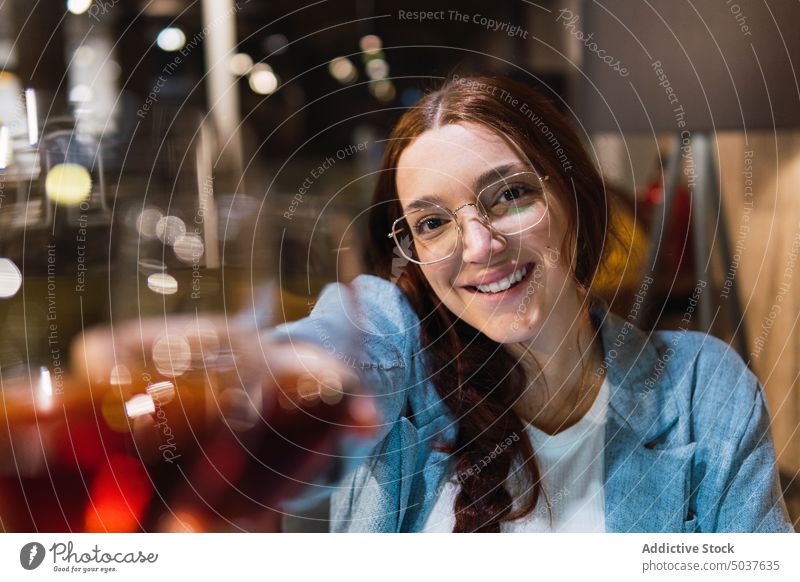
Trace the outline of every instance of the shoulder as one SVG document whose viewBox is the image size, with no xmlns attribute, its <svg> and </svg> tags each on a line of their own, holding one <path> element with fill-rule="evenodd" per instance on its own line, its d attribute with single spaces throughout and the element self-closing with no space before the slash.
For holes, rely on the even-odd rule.
<svg viewBox="0 0 800 582">
<path fill-rule="evenodd" d="M 402 290 L 395 284 L 385 279 L 371 275 L 360 275 L 348 283 L 329 283 L 321 291 L 316 301 L 312 302 L 311 318 L 329 317 L 333 315 L 347 317 L 351 324 L 358 324 L 362 329 L 365 325 L 368 331 L 377 331 L 399 333 L 405 333 L 410 329 L 418 331 L 419 319 Z"/>
<path fill-rule="evenodd" d="M 707 333 L 682 330 L 675 331 L 662 331 L 654 334 L 654 342 L 663 358 L 669 358 L 669 370 L 672 377 L 679 382 L 685 381 L 693 385 L 695 389 L 713 395 L 708 389 L 719 389 L 723 386 L 727 387 L 725 396 L 729 397 L 737 392 L 732 389 L 737 386 L 750 385 L 750 391 L 757 382 L 754 375 L 738 353 L 727 343 Z"/>
<path fill-rule="evenodd" d="M 611 402 L 624 418 L 636 418 L 640 431 L 649 437 L 668 429 L 675 423 L 681 441 L 687 442 L 699 433 L 712 428 L 719 438 L 735 439 L 739 430 L 758 409 L 763 408 L 763 397 L 759 383 L 738 354 L 724 342 L 708 334 L 686 330 L 646 332 L 609 313 L 601 327 L 609 374 L 616 388 Z"/>
<path fill-rule="evenodd" d="M 402 290 L 392 282 L 372 275 L 359 275 L 349 285 L 355 309 L 358 314 L 359 326 L 364 336 L 364 344 L 390 344 L 405 352 L 418 350 L 420 321 Z"/>
<path fill-rule="evenodd" d="M 416 314 L 400 288 L 389 281 L 370 275 L 361 275 L 348 283 L 330 283 L 323 288 L 316 300 L 310 303 L 311 310 L 307 317 L 267 329 L 264 334 L 274 340 L 303 341 L 320 344 L 330 352 L 352 353 L 354 349 L 359 352 L 356 342 L 369 352 L 396 352 L 411 348 L 411 341 L 419 335 L 419 322 Z"/>
<path fill-rule="evenodd" d="M 358 275 L 351 284 L 354 299 L 359 310 L 367 320 L 374 323 L 378 322 L 391 327 L 393 331 L 405 333 L 410 329 L 418 331 L 419 320 L 416 314 L 402 290 L 395 284 L 385 279 L 371 275 Z"/>
<path fill-rule="evenodd" d="M 401 289 L 390 281 L 370 275 L 360 275 L 348 283 L 336 283 L 327 285 L 320 294 L 309 316 L 291 326 L 309 335 L 323 335 L 330 344 L 329 338 L 348 338 L 357 343 L 347 353 L 356 353 L 365 369 L 380 369 L 405 368 L 410 357 L 419 350 L 419 319 Z"/>
<path fill-rule="evenodd" d="M 770 430 L 770 420 L 762 386 L 739 355 L 723 341 L 703 333 L 679 332 L 661 333 L 659 339 L 674 347 L 675 362 L 670 371 L 674 393 L 683 411 L 683 422 L 678 421 L 678 430 L 688 442 L 695 443 L 692 476 L 693 503 L 703 531 L 793 531 L 783 507 L 776 469 L 777 465 Z"/>
<path fill-rule="evenodd" d="M 712 427 L 718 436 L 732 437 L 742 430 L 753 413 L 763 405 L 762 389 L 757 379 L 737 352 L 721 340 L 706 333 L 680 330 L 655 333 L 653 340 L 662 358 L 668 359 L 666 367 L 672 390 L 685 414 L 689 414 L 697 426 L 702 425 L 707 430 Z"/>
</svg>

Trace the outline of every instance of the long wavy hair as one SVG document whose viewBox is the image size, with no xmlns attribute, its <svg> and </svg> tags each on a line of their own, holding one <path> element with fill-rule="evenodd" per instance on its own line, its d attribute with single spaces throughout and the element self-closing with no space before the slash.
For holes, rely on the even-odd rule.
<svg viewBox="0 0 800 582">
<path fill-rule="evenodd" d="M 455 458 L 456 474 L 461 485 L 455 501 L 455 532 L 499 532 L 501 522 L 523 517 L 533 512 L 542 493 L 539 470 L 522 421 L 511 408 L 527 385 L 526 373 L 508 350 L 453 315 L 438 299 L 418 265 L 410 263 L 396 281 L 421 320 L 420 333 L 426 365 L 437 392 L 458 421 L 457 439 L 447 449 Z M 381 165 L 369 217 L 371 240 L 369 252 L 374 273 L 387 279 L 397 279 L 392 273 L 394 242 L 386 236 L 394 220 L 403 214 L 396 187 L 396 170 L 402 152 L 423 132 L 449 124 L 479 123 L 497 134 L 520 151 L 541 175 L 546 175 L 567 221 L 567 233 L 559 256 L 569 263 L 571 274 L 579 288 L 588 290 L 600 263 L 607 229 L 607 207 L 603 181 L 566 118 L 538 91 L 504 77 L 468 77 L 448 79 L 439 89 L 429 93 L 403 115 L 392 131 Z M 515 503 L 505 481 L 516 457 L 526 490 Z M 487 456 L 493 460 L 481 463 Z"/>
</svg>

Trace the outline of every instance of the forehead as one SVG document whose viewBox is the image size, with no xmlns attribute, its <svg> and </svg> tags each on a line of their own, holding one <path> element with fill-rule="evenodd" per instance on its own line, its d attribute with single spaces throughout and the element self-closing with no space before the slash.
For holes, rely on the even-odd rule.
<svg viewBox="0 0 800 582">
<path fill-rule="evenodd" d="M 420 196 L 434 193 L 443 197 L 471 188 L 476 178 L 487 170 L 507 164 L 521 162 L 520 157 L 504 139 L 482 125 L 474 124 L 451 124 L 424 132 L 403 151 L 397 167 L 397 188 L 401 202 L 405 204 Z"/>
</svg>

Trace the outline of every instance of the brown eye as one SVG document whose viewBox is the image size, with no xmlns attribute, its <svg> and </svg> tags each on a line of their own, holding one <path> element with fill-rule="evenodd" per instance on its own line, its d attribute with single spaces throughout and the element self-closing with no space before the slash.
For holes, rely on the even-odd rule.
<svg viewBox="0 0 800 582">
<path fill-rule="evenodd" d="M 415 227 L 415 233 L 419 235 L 428 235 L 433 233 L 445 226 L 447 220 L 441 217 L 432 216 L 423 218 L 416 222 Z"/>
<path fill-rule="evenodd" d="M 521 186 L 515 186 L 504 190 L 500 195 L 499 200 L 505 202 L 510 202 L 518 199 L 524 195 L 524 188 Z"/>
<path fill-rule="evenodd" d="M 528 184 L 521 183 L 503 187 L 492 199 L 489 209 L 492 214 L 503 213 L 521 207 L 527 207 L 536 202 L 539 198 L 540 191 Z"/>
</svg>

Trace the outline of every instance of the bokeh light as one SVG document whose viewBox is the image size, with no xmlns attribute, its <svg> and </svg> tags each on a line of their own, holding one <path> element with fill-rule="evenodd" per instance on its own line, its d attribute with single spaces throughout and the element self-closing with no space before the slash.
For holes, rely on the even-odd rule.
<svg viewBox="0 0 800 582">
<path fill-rule="evenodd" d="M 249 54 L 243 53 L 237 53 L 230 58 L 229 67 L 232 74 L 239 76 L 244 76 L 249 72 L 253 65 L 253 61 Z"/>
<path fill-rule="evenodd" d="M 194 533 L 206 531 L 206 527 L 200 517 L 187 510 L 178 509 L 165 514 L 159 519 L 158 528 L 159 531 L 169 533 Z"/>
<path fill-rule="evenodd" d="M 263 63 L 260 63 L 253 66 L 250 71 L 248 81 L 251 88 L 255 93 L 266 95 L 272 94 L 277 89 L 279 82 L 277 77 L 270 66 Z"/>
<path fill-rule="evenodd" d="M 163 406 L 171 402 L 175 396 L 175 384 L 171 381 L 167 380 L 165 381 L 157 382 L 149 385 L 146 389 L 148 395 L 156 405 Z"/>
<path fill-rule="evenodd" d="M 55 203 L 65 206 L 77 206 L 89 197 L 92 187 L 92 180 L 89 172 L 83 165 L 71 163 L 56 164 L 48 173 L 45 182 L 45 189 L 48 198 Z"/>
<path fill-rule="evenodd" d="M 189 344 L 183 336 L 178 334 L 168 334 L 160 338 L 153 344 L 152 351 L 152 356 L 153 364 L 160 374 L 173 377 L 181 375 L 189 369 L 191 364 L 191 349 Z"/>
<path fill-rule="evenodd" d="M 14 296 L 20 288 L 22 283 L 22 276 L 20 271 L 14 262 L 7 258 L 0 258 L 0 298 L 8 298 Z"/>
<path fill-rule="evenodd" d="M 153 399 L 147 394 L 137 394 L 127 401 L 124 406 L 127 417 L 133 419 L 138 417 L 155 413 L 155 404 Z"/>
<path fill-rule="evenodd" d="M 343 84 L 349 84 L 355 81 L 358 77 L 357 70 L 350 60 L 344 57 L 337 57 L 330 62 L 328 69 L 330 74 L 338 81 Z"/>
<path fill-rule="evenodd" d="M 164 295 L 171 295 L 177 293 L 178 289 L 178 282 L 174 277 L 167 273 L 153 273 L 147 277 L 147 287 L 154 292 Z"/>
<path fill-rule="evenodd" d="M 394 85 L 388 78 L 370 83 L 370 92 L 379 100 L 383 102 L 390 102 L 396 97 L 396 90 Z"/>
<path fill-rule="evenodd" d="M 0 125 L 0 170 L 3 170 L 7 168 L 11 160 L 11 152 L 12 152 L 8 127 L 4 125 Z"/>
<path fill-rule="evenodd" d="M 366 72 L 370 79 L 377 80 L 383 79 L 387 77 L 389 73 L 389 67 L 387 62 L 383 59 L 377 59 L 377 58 L 369 61 L 366 65 Z"/>
<path fill-rule="evenodd" d="M 178 51 L 185 46 L 186 38 L 185 34 L 179 27 L 169 27 L 162 30 L 158 35 L 156 40 L 158 47 L 165 51 L 170 52 Z"/>
<path fill-rule="evenodd" d="M 82 103 L 91 102 L 93 97 L 93 89 L 89 86 L 84 84 L 80 84 L 75 86 L 70 90 L 68 98 L 70 102 L 77 103 Z"/>
<path fill-rule="evenodd" d="M 164 243 L 172 246 L 178 238 L 183 236 L 186 232 L 186 226 L 183 220 L 176 216 L 168 215 L 162 217 L 157 221 L 155 229 L 156 236 Z"/>
<path fill-rule="evenodd" d="M 144 511 L 152 495 L 152 485 L 141 462 L 127 455 L 115 454 L 109 458 L 108 463 L 100 468 L 91 484 L 91 498 L 86 507 L 85 514 L 85 532 L 134 532 L 139 530 Z"/>
<path fill-rule="evenodd" d="M 141 236 L 148 239 L 152 239 L 156 238 L 156 228 L 163 215 L 159 209 L 151 207 L 149 207 L 142 210 L 139 214 L 136 220 L 136 226 L 137 230 Z"/>
<path fill-rule="evenodd" d="M 380 37 L 374 34 L 370 34 L 362 37 L 359 42 L 359 46 L 363 52 L 369 55 L 374 54 L 381 50 L 382 46 L 382 41 Z"/>
<path fill-rule="evenodd" d="M 69 12 L 76 15 L 80 15 L 88 11 L 92 4 L 94 0 L 67 0 L 67 8 Z"/>
<path fill-rule="evenodd" d="M 178 236 L 173 245 L 173 250 L 176 256 L 183 262 L 189 264 L 198 264 L 204 253 L 205 248 L 203 241 L 200 236 L 194 233 Z"/>
<path fill-rule="evenodd" d="M 109 382 L 111 386 L 129 386 L 132 382 L 132 377 L 129 368 L 123 364 L 117 364 L 111 370 Z"/>
</svg>

